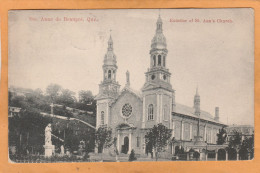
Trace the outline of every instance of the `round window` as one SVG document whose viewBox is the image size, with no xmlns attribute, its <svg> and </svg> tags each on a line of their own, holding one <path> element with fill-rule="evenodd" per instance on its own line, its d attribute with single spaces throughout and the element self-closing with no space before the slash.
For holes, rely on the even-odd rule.
<svg viewBox="0 0 260 173">
<path fill-rule="evenodd" d="M 132 112 L 132 106 L 128 103 L 124 105 L 123 104 L 122 111 L 122 115 L 127 118 L 130 117 L 130 116 Z"/>
</svg>

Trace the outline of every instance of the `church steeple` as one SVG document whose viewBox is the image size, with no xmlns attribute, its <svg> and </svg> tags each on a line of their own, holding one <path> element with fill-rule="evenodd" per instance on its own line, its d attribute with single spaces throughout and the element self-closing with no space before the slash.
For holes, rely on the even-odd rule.
<svg viewBox="0 0 260 173">
<path fill-rule="evenodd" d="M 166 68 L 166 59 L 168 51 L 167 48 L 166 39 L 163 33 L 163 24 L 160 14 L 159 16 L 156 23 L 156 31 L 151 43 L 151 48 L 150 52 L 151 58 L 150 57 L 151 64 L 150 62 L 150 67 L 153 68 L 159 67 Z"/>
<path fill-rule="evenodd" d="M 163 29 L 162 31 L 162 23 L 163 25 L 162 20 L 160 14 L 159 15 L 159 16 L 157 20 L 157 21 L 156 25 L 157 23 L 156 33 L 162 33 Z"/>
<path fill-rule="evenodd" d="M 115 97 L 118 95 L 119 89 L 120 86 L 116 80 L 117 68 L 118 70 L 117 63 L 117 59 L 115 53 L 114 54 L 113 42 L 111 34 L 110 35 L 108 40 L 108 44 L 107 51 L 104 57 L 104 60 L 102 68 L 103 68 L 103 80 L 100 85 L 100 92 L 99 90 L 100 95 L 105 95 L 111 97 Z"/>
<path fill-rule="evenodd" d="M 108 39 L 108 44 L 107 53 L 105 54 L 103 67 L 104 75 L 104 80 L 111 80 L 116 81 L 117 62 L 116 57 L 116 56 L 113 51 L 113 42 L 111 34 L 110 33 L 109 41 Z"/>
<path fill-rule="evenodd" d="M 113 51 L 113 41 L 110 33 L 110 37 L 108 41 L 108 51 Z"/>
<path fill-rule="evenodd" d="M 198 92 L 198 86 L 196 89 L 196 93 L 194 97 L 194 106 L 193 106 L 195 110 L 195 115 L 200 116 L 200 96 Z"/>
<path fill-rule="evenodd" d="M 150 57 L 150 66 L 145 74 L 146 76 L 146 81 L 142 89 L 143 103 L 144 108 L 143 113 L 142 124 L 142 128 L 151 127 L 152 124 L 162 123 L 169 128 L 172 128 L 171 121 L 172 116 L 171 112 L 175 109 L 175 94 L 170 81 L 171 75 L 170 71 L 166 67 L 166 59 L 168 51 L 167 48 L 166 39 L 163 33 L 163 21 L 160 15 L 159 15 L 156 22 L 155 34 L 151 42 Z M 153 119 L 155 121 L 149 121 Z"/>
<path fill-rule="evenodd" d="M 166 62 L 168 50 L 167 49 L 166 39 L 163 33 L 163 21 L 161 17 L 161 15 L 159 15 L 156 23 L 156 27 L 155 34 L 151 42 L 150 57 L 150 68 L 149 68 L 147 73 L 146 74 L 146 84 L 144 85 L 149 85 L 147 84 L 152 83 L 169 91 L 172 91 L 172 87 L 170 83 L 171 74 L 167 68 L 166 67 Z"/>
<path fill-rule="evenodd" d="M 110 122 L 110 108 L 109 104 L 118 97 L 120 86 L 116 80 L 117 66 L 117 61 L 116 56 L 114 52 L 113 42 L 111 34 L 111 32 L 108 41 L 107 51 L 104 57 L 103 66 L 102 65 L 103 71 L 103 79 L 99 85 L 99 92 L 95 99 L 97 101 L 96 122 L 96 128 L 98 128 L 101 126 L 105 125 L 109 126 Z"/>
<path fill-rule="evenodd" d="M 163 53 L 167 55 L 168 52 L 167 49 L 166 39 L 163 33 L 163 24 L 160 14 L 159 16 L 156 23 L 156 32 L 152 40 L 151 47 L 150 55 L 151 54 L 157 53 L 153 51 L 159 50 L 158 49 L 163 51 Z"/>
</svg>

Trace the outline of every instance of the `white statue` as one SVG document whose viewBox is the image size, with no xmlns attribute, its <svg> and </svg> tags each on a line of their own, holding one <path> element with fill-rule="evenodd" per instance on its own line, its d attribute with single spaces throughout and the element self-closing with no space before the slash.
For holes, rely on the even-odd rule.
<svg viewBox="0 0 260 173">
<path fill-rule="evenodd" d="M 64 146 L 62 144 L 60 148 L 61 148 L 61 153 L 60 153 L 63 157 L 64 153 Z"/>
<path fill-rule="evenodd" d="M 45 145 L 48 146 L 52 145 L 51 136 L 52 129 L 51 128 L 51 124 L 48 124 L 45 129 Z"/>
</svg>

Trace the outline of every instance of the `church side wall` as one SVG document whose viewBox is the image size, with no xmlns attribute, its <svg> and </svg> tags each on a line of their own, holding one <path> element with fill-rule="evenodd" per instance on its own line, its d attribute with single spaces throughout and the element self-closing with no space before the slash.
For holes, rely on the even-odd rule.
<svg viewBox="0 0 260 173">
<path fill-rule="evenodd" d="M 173 134 L 176 140 L 190 141 L 195 139 L 193 137 L 197 135 L 197 123 L 199 123 L 195 120 L 187 119 L 175 116 L 174 118 L 173 116 L 173 124 L 174 130 Z M 206 141 L 208 142 L 206 143 L 216 144 L 217 138 L 217 134 L 220 128 L 221 130 L 222 126 L 216 125 L 211 123 L 207 123 L 201 122 L 200 125 L 200 136 L 202 136 L 205 142 Z"/>
</svg>

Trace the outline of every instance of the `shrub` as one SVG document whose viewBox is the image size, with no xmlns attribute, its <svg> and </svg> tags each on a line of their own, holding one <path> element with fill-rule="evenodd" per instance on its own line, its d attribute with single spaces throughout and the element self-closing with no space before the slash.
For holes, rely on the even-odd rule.
<svg viewBox="0 0 260 173">
<path fill-rule="evenodd" d="M 130 154 L 129 157 L 129 161 L 133 161 L 138 159 L 136 158 L 134 150 L 132 149 Z"/>
</svg>

